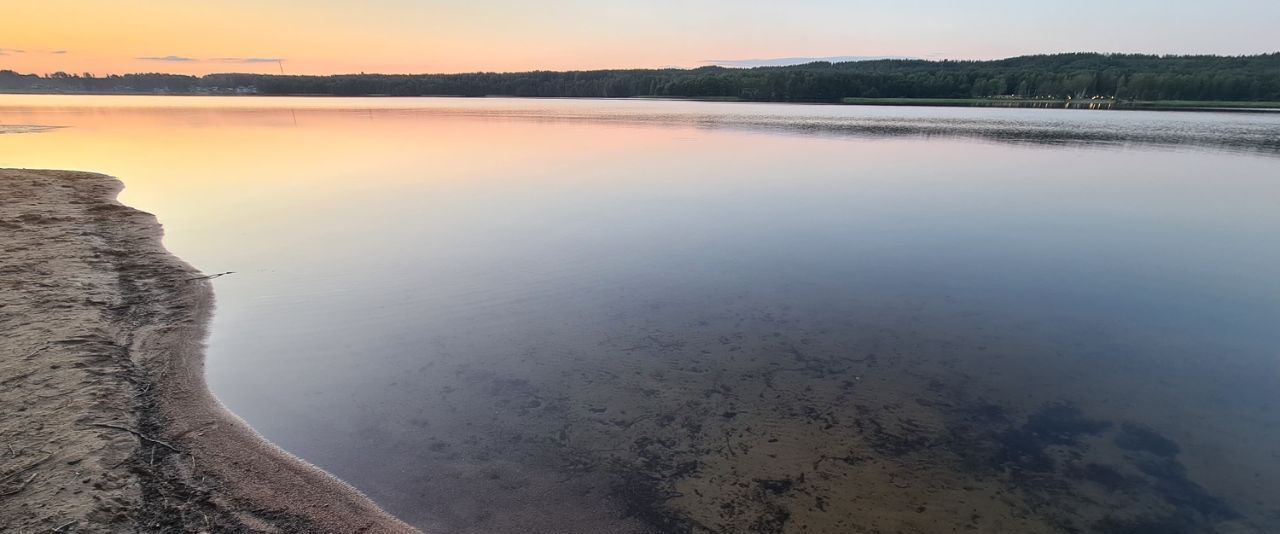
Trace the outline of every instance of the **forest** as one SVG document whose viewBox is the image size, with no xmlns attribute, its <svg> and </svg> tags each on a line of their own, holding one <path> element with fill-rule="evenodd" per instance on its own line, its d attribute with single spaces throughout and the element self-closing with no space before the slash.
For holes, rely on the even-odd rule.
<svg viewBox="0 0 1280 534">
<path fill-rule="evenodd" d="M 784 67 L 598 70 L 590 71 L 397 75 L 361 74 L 318 76 L 243 74 L 214 74 L 199 76 L 148 73 L 102 76 L 69 74 L 31 75 L 0 69 L 0 92 L 223 94 L 369 96 L 487 96 L 615 98 L 636 97 L 702 98 L 780 102 L 837 102 L 847 98 L 924 98 L 947 99 L 970 98 L 1075 99 L 1099 97 L 1128 101 L 1280 101 L 1280 53 L 1246 56 L 1165 56 L 1126 54 L 1075 53 L 1025 56 L 987 61 L 880 60 L 837 63 L 819 62 Z"/>
</svg>

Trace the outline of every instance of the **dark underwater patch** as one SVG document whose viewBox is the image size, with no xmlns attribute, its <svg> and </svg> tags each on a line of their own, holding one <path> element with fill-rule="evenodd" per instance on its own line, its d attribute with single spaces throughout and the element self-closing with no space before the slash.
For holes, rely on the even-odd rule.
<svg viewBox="0 0 1280 534">
<path fill-rule="evenodd" d="M 1151 460 L 1138 460 L 1137 467 L 1145 474 L 1153 478 L 1152 489 L 1170 504 L 1181 510 L 1194 512 L 1204 519 L 1213 521 L 1237 518 L 1239 514 L 1223 500 L 1210 494 L 1207 490 L 1187 477 L 1185 466 L 1173 459 L 1167 458 Z"/>
<path fill-rule="evenodd" d="M 1092 531 L 1101 534 L 1189 534 L 1193 532 L 1184 518 L 1176 516 L 1149 516 L 1124 518 L 1109 516 L 1094 524 Z"/>
<path fill-rule="evenodd" d="M 1142 424 L 1133 422 L 1119 424 L 1086 416 L 1076 405 L 1056 402 L 1042 407 L 1019 422 L 988 406 L 960 408 L 954 413 L 947 446 L 971 469 L 1000 473 L 1008 489 L 1019 491 L 1028 501 L 1029 509 L 1067 532 L 1095 532 L 1103 534 L 1173 534 L 1214 532 L 1214 524 L 1241 516 L 1226 502 L 1189 478 L 1186 467 L 1176 459 L 1181 449 L 1175 441 Z M 1085 440 L 1089 437 L 1107 437 L 1126 453 L 1116 461 L 1107 461 L 1090 450 L 1095 444 Z M 1075 523 L 1080 508 L 1100 507 L 1106 518 L 1088 525 Z M 1083 493 L 1088 484 L 1115 496 L 1098 503 Z"/>
<path fill-rule="evenodd" d="M 1057 466 L 1045 449 L 1053 445 L 1068 446 L 1076 445 L 1082 436 L 1099 434 L 1112 426 L 1111 422 L 1086 418 L 1078 408 L 1072 404 L 1060 403 L 1046 406 L 1029 416 L 1025 424 L 997 434 L 998 450 L 992 460 L 996 469 L 1009 468 L 1038 472 L 1050 472 Z"/>
<path fill-rule="evenodd" d="M 1180 453 L 1180 447 L 1173 441 L 1148 427 L 1134 423 L 1127 422 L 1122 425 L 1121 432 L 1115 437 L 1115 443 L 1125 450 L 1145 452 L 1164 457 L 1173 457 Z"/>
<path fill-rule="evenodd" d="M 1111 492 L 1116 492 L 1130 490 L 1135 486 L 1135 482 L 1111 466 L 1095 463 L 1090 463 L 1083 465 L 1073 465 L 1066 470 L 1069 477 L 1094 483 Z"/>
</svg>

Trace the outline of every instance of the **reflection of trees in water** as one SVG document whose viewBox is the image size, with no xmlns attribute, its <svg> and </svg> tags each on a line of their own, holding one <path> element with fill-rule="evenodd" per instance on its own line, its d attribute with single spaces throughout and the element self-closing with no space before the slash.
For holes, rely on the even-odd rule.
<svg viewBox="0 0 1280 534">
<path fill-rule="evenodd" d="M 692 126 L 708 129 L 740 129 L 843 137 L 883 138 L 896 137 L 941 137 L 970 138 L 1017 144 L 1098 146 L 1102 147 L 1126 145 L 1173 148 L 1198 148 L 1280 156 L 1280 120 L 1222 122 L 1191 119 L 1166 121 L 1084 120 L 1012 120 L 996 118 L 878 117 L 763 114 L 653 113 L 626 111 L 597 113 L 543 109 L 522 110 L 495 108 L 435 108 L 421 111 L 430 115 L 467 116 L 528 120 L 543 123 L 591 122 L 653 126 Z M 397 113 L 414 112 L 418 110 L 386 110 Z"/>
<path fill-rule="evenodd" d="M 1224 127 L 1194 122 L 1165 125 L 1134 125 L 1100 124 L 970 119 L 945 120 L 929 119 L 852 119 L 848 120 L 810 119 L 767 119 L 745 118 L 741 120 L 716 118 L 700 122 L 703 127 L 743 128 L 795 132 L 818 135 L 882 138 L 907 136 L 971 138 L 1017 144 L 1104 146 L 1129 145 L 1174 148 L 1181 147 L 1228 150 L 1234 152 L 1280 155 L 1280 122 L 1266 125 L 1234 125 Z"/>
</svg>

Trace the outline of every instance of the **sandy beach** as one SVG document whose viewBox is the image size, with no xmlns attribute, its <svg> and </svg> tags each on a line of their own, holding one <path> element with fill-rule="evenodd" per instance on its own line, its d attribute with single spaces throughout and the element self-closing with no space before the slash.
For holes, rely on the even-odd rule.
<svg viewBox="0 0 1280 534">
<path fill-rule="evenodd" d="M 0 407 L 0 437 L 0 531 L 16 533 L 55 532 L 417 532 L 386 513 L 352 487 L 271 445 L 219 404 L 206 387 L 203 374 L 204 341 L 214 299 L 208 277 L 163 250 L 161 226 L 152 215 L 122 205 L 114 200 L 123 185 L 113 178 L 96 174 L 54 171 L 0 170 L 0 285 Z"/>
</svg>

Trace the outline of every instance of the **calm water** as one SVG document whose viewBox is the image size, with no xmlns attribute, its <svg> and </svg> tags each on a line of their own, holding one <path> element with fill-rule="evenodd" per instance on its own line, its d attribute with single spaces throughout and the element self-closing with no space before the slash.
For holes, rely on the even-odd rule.
<svg viewBox="0 0 1280 534">
<path fill-rule="evenodd" d="M 216 395 L 269 439 L 350 482 L 407 521 L 440 532 L 1276 532 L 1280 519 L 1280 115 L 810 106 L 639 101 L 388 99 L 302 99 L 0 96 L 0 166 L 83 169 L 117 175 L 128 185 L 121 200 L 160 216 L 169 249 L 206 272 L 236 271 L 218 280 L 207 373 Z"/>
</svg>

